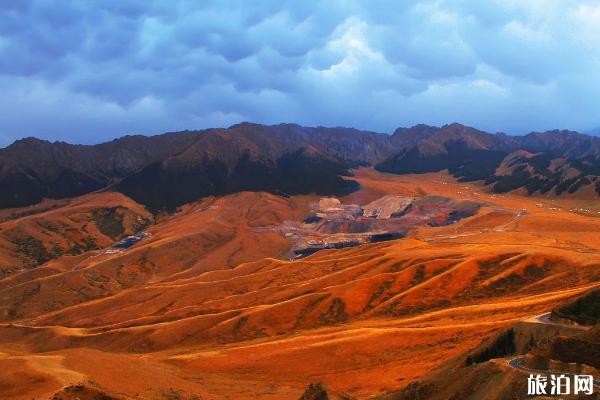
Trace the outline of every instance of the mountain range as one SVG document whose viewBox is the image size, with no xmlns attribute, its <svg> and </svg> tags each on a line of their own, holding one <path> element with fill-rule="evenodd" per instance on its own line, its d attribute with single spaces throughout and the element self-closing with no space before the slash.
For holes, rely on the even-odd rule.
<svg viewBox="0 0 600 400">
<path fill-rule="evenodd" d="M 398 174 L 434 172 L 446 169 L 461 181 L 483 180 L 494 192 L 525 190 L 529 193 L 571 194 L 575 193 L 600 194 L 600 138 L 564 130 L 535 132 L 522 136 L 511 136 L 500 133 L 492 134 L 456 123 L 438 127 L 420 124 L 409 128 L 399 128 L 391 135 L 345 128 L 305 127 L 293 124 L 267 125 L 241 123 L 225 129 L 175 132 L 152 136 L 127 136 L 97 145 L 76 145 L 63 142 L 50 142 L 34 138 L 21 139 L 0 151 L 0 208 L 21 207 L 38 203 L 44 198 L 61 199 L 101 190 L 116 190 L 147 206 L 151 210 L 173 210 L 184 204 L 209 195 L 221 195 L 247 190 L 268 192 L 287 195 L 314 193 L 326 195 L 342 195 L 357 189 L 357 183 L 351 179 L 352 169 L 358 166 L 371 166 L 382 172 Z"/>
<path fill-rule="evenodd" d="M 600 378 L 599 294 L 600 270 L 600 207 L 596 204 L 600 149 L 597 138 L 566 130 L 516 136 L 492 134 L 458 124 L 435 127 L 424 125 L 398 129 L 391 135 L 351 129 L 243 123 L 224 129 L 168 133 L 152 137 L 130 136 L 88 147 L 26 138 L 0 151 L 0 311 L 0 397 L 19 400 L 42 399 L 268 399 L 273 400 L 526 399 L 529 374 L 582 374 Z"/>
</svg>

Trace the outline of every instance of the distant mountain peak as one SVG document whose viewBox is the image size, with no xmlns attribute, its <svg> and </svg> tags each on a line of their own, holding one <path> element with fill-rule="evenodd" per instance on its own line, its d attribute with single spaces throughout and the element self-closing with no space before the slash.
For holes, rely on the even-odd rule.
<svg viewBox="0 0 600 400">
<path fill-rule="evenodd" d="M 442 129 L 463 129 L 468 127 L 458 122 L 451 122 L 453 123 L 446 124 L 442 126 Z M 473 128 L 472 128 L 470 129 L 475 129 Z"/>
<path fill-rule="evenodd" d="M 29 137 L 25 137 L 14 141 L 9 147 L 13 146 L 40 145 L 51 144 L 51 142 L 31 136 Z"/>
</svg>

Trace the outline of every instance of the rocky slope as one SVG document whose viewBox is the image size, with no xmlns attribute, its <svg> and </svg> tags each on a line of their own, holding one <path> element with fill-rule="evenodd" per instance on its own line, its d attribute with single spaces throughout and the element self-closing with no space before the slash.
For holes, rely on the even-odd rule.
<svg viewBox="0 0 600 400">
<path fill-rule="evenodd" d="M 155 209 L 172 208 L 206 195 L 230 193 L 245 190 L 263 190 L 293 194 L 310 192 L 339 194 L 353 189 L 352 184 L 340 179 L 339 175 L 346 175 L 348 167 L 373 162 L 390 154 L 390 136 L 342 128 L 306 128 L 295 125 L 266 126 L 244 123 L 225 129 L 172 133 L 150 137 L 130 136 L 93 146 L 73 145 L 61 142 L 52 143 L 32 138 L 23 139 L 0 151 L 0 208 L 17 207 L 38 203 L 43 197 L 56 199 L 75 196 L 105 188 L 117 182 L 119 190 Z"/>
<path fill-rule="evenodd" d="M 529 194 L 536 193 L 546 193 L 551 192 L 558 195 L 565 193 L 574 193 L 587 186 L 596 187 L 600 170 L 600 165 L 585 159 L 574 159 L 570 160 L 561 156 L 556 156 L 549 153 L 535 153 L 519 150 L 508 155 L 503 159 L 493 175 L 487 178 L 487 182 L 495 192 L 506 192 L 524 187 Z"/>
<path fill-rule="evenodd" d="M 0 151 L 0 208 L 19 207 L 38 203 L 44 198 L 61 199 L 109 188 L 118 190 L 154 210 L 172 210 L 181 205 L 208 195 L 219 195 L 248 190 L 262 190 L 274 193 L 297 194 L 303 193 L 342 194 L 355 190 L 357 185 L 341 176 L 350 175 L 350 169 L 362 165 L 372 165 L 380 171 L 398 174 L 431 172 L 447 170 L 462 181 L 485 180 L 498 192 L 524 187 L 530 192 L 574 193 L 587 186 L 600 193 L 597 178 L 600 173 L 600 139 L 568 131 L 554 131 L 517 136 L 491 134 L 455 123 L 441 127 L 418 125 L 411 128 L 399 128 L 391 135 L 345 128 L 305 127 L 293 124 L 265 125 L 242 123 L 229 128 L 171 133 L 149 137 L 129 136 L 93 146 L 73 145 L 62 142 L 52 143 L 33 138 L 21 139 Z M 524 152 L 533 153 L 533 157 L 523 156 Z"/>
</svg>

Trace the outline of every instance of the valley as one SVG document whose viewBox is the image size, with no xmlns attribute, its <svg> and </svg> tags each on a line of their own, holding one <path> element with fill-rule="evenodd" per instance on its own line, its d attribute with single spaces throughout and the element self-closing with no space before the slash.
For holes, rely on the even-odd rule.
<svg viewBox="0 0 600 400">
<path fill-rule="evenodd" d="M 516 330 L 517 350 L 525 352 L 531 335 L 540 345 L 557 332 L 579 334 L 560 326 L 532 324 L 526 321 L 586 293 L 600 284 L 600 250 L 597 238 L 600 219 L 568 210 L 590 207 L 588 197 L 527 196 L 520 193 L 493 194 L 479 182 L 461 183 L 446 172 L 411 175 L 383 174 L 367 167 L 352 171 L 361 188 L 334 201 L 315 194 L 286 196 L 251 191 L 207 198 L 182 206 L 176 213 L 153 215 L 153 223 L 145 228 L 148 236 L 115 254 L 103 252 L 115 243 L 106 239 L 104 247 L 70 255 L 10 273 L 0 280 L 0 364 L 7 373 L 0 374 L 0 389 L 17 399 L 46 398 L 56 392 L 61 400 L 99 393 L 116 398 L 245 399 L 297 399 L 311 383 L 323 383 L 330 398 L 394 399 L 420 390 L 432 399 L 470 393 L 470 380 L 485 375 L 508 395 L 507 380 L 514 383 L 513 391 L 523 390 L 527 375 L 509 366 L 509 357 L 466 366 L 465 359 L 509 328 Z M 304 240 L 315 233 L 345 236 L 354 227 L 338 223 L 340 209 L 344 218 L 361 208 L 369 214 L 376 210 L 383 218 L 366 218 L 370 221 L 392 221 L 391 214 L 432 196 L 446 204 L 477 204 L 471 213 L 448 223 L 404 225 L 402 238 L 338 249 L 324 249 L 299 259 L 291 258 L 295 244 L 281 227 L 300 227 L 311 215 L 322 219 Z M 52 221 L 109 195 L 101 193 L 71 200 L 66 205 L 28 217 Z M 458 375 L 451 386 L 439 385 L 436 376 Z M 136 211 L 136 206 L 124 197 L 118 201 Z M 1 223 L 4 232 L 18 219 Z M 115 364 L 123 373 L 114 375 Z"/>
</svg>

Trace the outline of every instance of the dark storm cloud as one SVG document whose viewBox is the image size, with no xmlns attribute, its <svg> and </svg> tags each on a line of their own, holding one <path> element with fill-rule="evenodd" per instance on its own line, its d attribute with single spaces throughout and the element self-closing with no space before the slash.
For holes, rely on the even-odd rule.
<svg viewBox="0 0 600 400">
<path fill-rule="evenodd" d="M 0 1 L 0 82 L 4 91 L 0 103 L 0 146 L 26 134 L 89 143 L 128 133 L 153 133 L 169 130 L 227 125 L 245 120 L 268 123 L 295 122 L 304 124 L 345 125 L 384 131 L 420 122 L 436 124 L 458 121 L 493 131 L 521 132 L 559 127 L 585 129 L 600 125 L 595 103 L 600 93 L 600 3 L 552 0 L 504 1 L 435 0 L 427 1 L 343 1 L 317 2 L 281 1 L 140 1 L 128 0 L 78 1 L 8 0 Z"/>
</svg>

